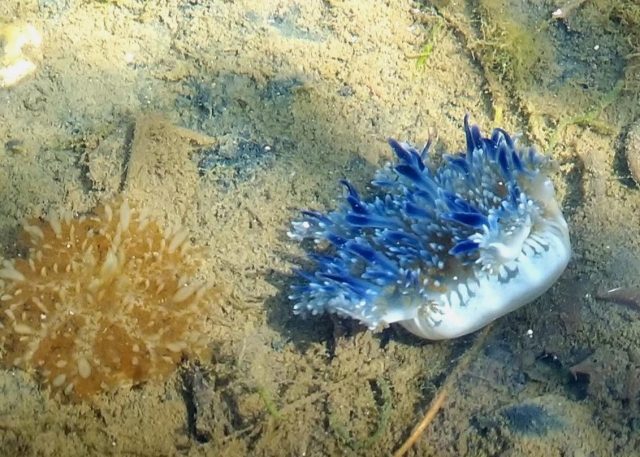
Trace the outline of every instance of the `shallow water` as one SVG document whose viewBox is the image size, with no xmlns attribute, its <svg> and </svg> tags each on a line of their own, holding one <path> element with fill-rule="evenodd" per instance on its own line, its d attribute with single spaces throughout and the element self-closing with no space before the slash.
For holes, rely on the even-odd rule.
<svg viewBox="0 0 640 457">
<path fill-rule="evenodd" d="M 161 213 L 169 226 L 178 222 L 191 229 L 191 241 L 209 250 L 201 273 L 223 285 L 228 295 L 221 321 L 209 321 L 213 360 L 187 361 L 168 379 L 103 394 L 89 402 L 70 403 L 39 388 L 37 376 L 18 370 L 0 371 L 0 447 L 3 455 L 266 455 L 390 455 L 404 443 L 458 363 L 466 363 L 437 416 L 408 454 L 418 456 L 569 455 L 635 455 L 639 442 L 640 315 L 636 310 L 593 299 L 596 290 L 639 284 L 638 210 L 640 195 L 621 166 L 625 131 L 638 114 L 635 94 L 624 92 L 605 104 L 624 67 L 619 37 L 588 26 L 578 10 L 572 24 L 551 21 L 541 31 L 554 46 L 549 71 L 520 87 L 496 77 L 482 60 L 478 24 L 465 8 L 445 7 L 439 13 L 424 4 L 405 2 L 246 0 L 231 2 L 166 0 L 152 1 L 12 0 L 0 3 L 0 17 L 31 24 L 44 35 L 40 50 L 25 50 L 38 68 L 32 75 L 0 93 L 0 237 L 4 257 L 16 255 L 16 238 L 21 218 L 45 215 L 53 207 L 82 214 L 122 193 Z M 523 131 L 525 141 L 550 151 L 560 164 L 555 180 L 572 235 L 574 257 L 560 281 L 539 300 L 493 323 L 477 352 L 469 352 L 479 335 L 436 344 L 418 340 L 395 326 L 374 334 L 351 322 L 327 317 L 305 320 L 293 316 L 287 294 L 302 252 L 285 234 L 298 208 L 331 209 L 341 192 L 337 179 L 346 177 L 363 190 L 377 168 L 392 158 L 385 141 L 388 135 L 417 144 L 437 133 L 437 151 L 463 148 L 462 118 L 468 111 L 486 134 L 494 125 L 494 116 L 507 131 Z M 509 11 L 522 23 L 545 23 L 557 6 L 530 0 Z M 559 130 L 561 121 L 594 111 L 605 130 L 583 121 Z M 432 35 L 436 37 L 431 55 L 419 66 L 417 58 Z M 443 24 L 434 35 L 429 33 L 435 22 Z M 131 172 L 134 157 L 141 165 Z"/>
</svg>

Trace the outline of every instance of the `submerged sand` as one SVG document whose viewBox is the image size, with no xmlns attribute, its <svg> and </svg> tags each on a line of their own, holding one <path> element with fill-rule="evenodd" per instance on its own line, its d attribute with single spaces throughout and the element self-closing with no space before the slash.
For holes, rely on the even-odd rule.
<svg viewBox="0 0 640 457">
<path fill-rule="evenodd" d="M 614 38 L 601 33 L 583 36 L 579 46 L 564 23 L 551 23 L 557 70 L 523 88 L 493 78 L 477 58 L 473 19 L 460 11 L 442 16 L 425 4 L 400 1 L 132 1 L 12 0 L 0 4 L 0 17 L 33 25 L 44 36 L 41 48 L 32 52 L 38 70 L 13 87 L 0 90 L 0 240 L 4 255 L 11 255 L 21 218 L 43 215 L 58 206 L 81 214 L 124 191 L 193 232 L 192 242 L 209 248 L 208 269 L 224 281 L 231 297 L 224 322 L 216 324 L 213 360 L 187 363 L 164 383 L 150 383 L 97 397 L 93 402 L 70 404 L 41 391 L 37 380 L 22 371 L 0 371 L 0 447 L 2 455 L 158 455 L 265 456 L 388 455 L 401 446 L 477 336 L 439 343 L 422 342 L 396 327 L 374 334 L 352 322 L 325 317 L 306 321 L 293 316 L 287 293 L 302 252 L 285 234 L 298 208 L 328 209 L 342 192 L 336 180 L 346 176 L 364 191 L 376 168 L 392 158 L 384 138 L 391 136 L 418 144 L 436 133 L 438 151 L 463 148 L 462 118 L 468 111 L 486 133 L 494 126 L 497 99 L 501 100 L 500 127 L 525 133 L 522 140 L 550 150 L 560 165 L 555 180 L 572 233 L 574 257 L 560 281 L 540 300 L 496 322 L 451 391 L 439 414 L 409 454 L 418 456 L 569 455 L 631 455 L 639 445 L 640 313 L 592 298 L 597 290 L 639 284 L 639 191 L 628 178 L 622 147 L 626 129 L 638 114 L 633 94 L 624 93 L 595 114 L 606 130 L 581 121 L 557 131 L 560 122 L 590 111 L 609 95 L 623 67 Z M 531 1 L 512 13 L 544 22 L 551 12 L 546 4 Z M 429 57 L 417 66 L 434 24 L 446 16 Z M 134 177 L 129 174 L 133 155 L 140 160 Z"/>
</svg>

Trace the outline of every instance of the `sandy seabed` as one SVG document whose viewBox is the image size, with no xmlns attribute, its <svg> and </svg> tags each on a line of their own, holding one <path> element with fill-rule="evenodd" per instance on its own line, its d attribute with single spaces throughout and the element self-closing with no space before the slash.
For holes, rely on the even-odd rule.
<svg viewBox="0 0 640 457">
<path fill-rule="evenodd" d="M 223 328 L 217 328 L 213 361 L 187 362 L 163 384 L 150 383 L 97 397 L 93 402 L 70 404 L 49 396 L 31 375 L 16 370 L 0 372 L 0 454 L 16 456 L 159 455 L 268 456 L 390 455 L 408 436 L 475 337 L 440 343 L 423 342 L 395 327 L 374 334 L 352 323 L 330 318 L 303 320 L 293 316 L 287 294 L 302 252 L 285 234 L 298 208 L 328 209 L 342 192 L 337 180 L 345 176 L 363 190 L 377 168 L 392 158 L 384 139 L 389 136 L 419 144 L 436 133 L 438 151 L 463 148 L 462 118 L 468 111 L 487 134 L 493 124 L 491 84 L 459 27 L 443 27 L 427 63 L 415 65 L 437 13 L 425 4 L 402 1 L 241 0 L 237 1 L 159 0 L 148 1 L 11 0 L 0 3 L 0 17 L 31 24 L 44 36 L 40 49 L 31 51 L 38 70 L 13 87 L 0 90 L 0 242 L 5 256 L 12 250 L 21 218 L 40 215 L 60 206 L 80 214 L 125 190 L 149 206 L 192 229 L 193 241 L 210 249 L 209 269 L 225 282 L 231 296 Z M 572 233 L 575 257 L 559 282 L 541 299 L 494 323 L 485 342 L 453 388 L 436 419 L 408 454 L 416 456 L 634 456 L 639 444 L 640 313 L 592 298 L 597 289 L 637 284 L 640 270 L 638 234 L 640 192 L 619 175 L 620 143 L 636 112 L 623 103 L 602 114 L 617 130 L 607 135 L 577 125 L 562 132 L 552 153 L 560 165 L 555 180 Z M 502 128 L 526 133 L 523 140 L 543 148 L 550 143 L 553 122 L 540 122 L 525 107 L 554 113 L 553 121 L 574 115 L 561 98 L 563 79 L 551 79 L 517 94 L 518 109 L 504 108 Z M 560 58 L 569 59 L 594 48 L 578 48 L 567 38 Z M 544 17 L 550 5 L 530 0 L 527 8 Z M 133 156 L 146 164 L 129 173 Z"/>
</svg>

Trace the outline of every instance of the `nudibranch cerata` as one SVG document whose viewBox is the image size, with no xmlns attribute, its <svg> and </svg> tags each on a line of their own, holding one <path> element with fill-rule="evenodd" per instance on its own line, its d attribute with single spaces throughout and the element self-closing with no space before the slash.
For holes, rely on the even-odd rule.
<svg viewBox="0 0 640 457">
<path fill-rule="evenodd" d="M 315 271 L 297 271 L 305 283 L 293 286 L 294 313 L 299 314 L 335 313 L 358 320 L 373 330 L 396 322 L 417 336 L 432 340 L 455 338 L 474 332 L 500 317 L 536 299 L 550 288 L 567 266 L 571 252 L 568 227 L 557 201 L 550 175 L 553 169 L 551 160 L 534 149 L 517 145 L 517 138 L 498 128 L 493 130 L 491 137 L 483 137 L 479 128 L 470 124 L 465 116 L 466 153 L 444 154 L 439 162 L 429 155 L 430 141 L 421 152 L 407 144 L 390 139 L 389 143 L 398 161 L 378 171 L 373 182 L 376 192 L 372 199 L 363 201 L 352 184 L 345 180 L 341 181 L 347 190 L 345 200 L 336 212 L 302 211 L 302 220 L 294 222 L 289 236 L 297 240 L 313 239 L 316 245 L 308 255 L 316 264 Z"/>
</svg>

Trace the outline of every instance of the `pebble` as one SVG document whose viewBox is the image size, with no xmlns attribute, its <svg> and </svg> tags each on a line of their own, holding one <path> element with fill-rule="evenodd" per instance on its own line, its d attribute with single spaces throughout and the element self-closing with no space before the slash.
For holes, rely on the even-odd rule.
<svg viewBox="0 0 640 457">
<path fill-rule="evenodd" d="M 34 27 L 29 24 L 21 24 L 7 23 L 0 21 L 0 88 L 6 88 L 11 87 L 36 70 L 36 65 L 30 60 L 23 55 L 23 47 L 39 48 L 42 42 L 42 38 L 40 34 Z"/>
<path fill-rule="evenodd" d="M 505 420 L 508 427 L 511 431 L 525 435 L 543 437 L 550 431 L 560 429 L 562 429 L 562 422 L 541 405 L 524 403 L 507 407 L 502 411 L 502 415 Z"/>
<path fill-rule="evenodd" d="M 636 121 L 631 127 L 626 137 L 625 148 L 628 166 L 632 177 L 636 184 L 640 186 L 640 121 Z"/>
</svg>

